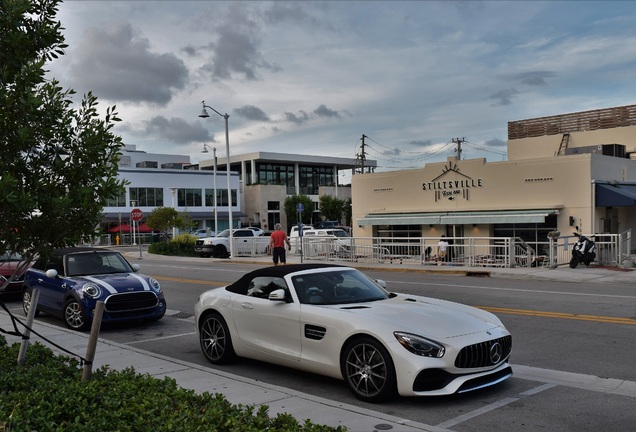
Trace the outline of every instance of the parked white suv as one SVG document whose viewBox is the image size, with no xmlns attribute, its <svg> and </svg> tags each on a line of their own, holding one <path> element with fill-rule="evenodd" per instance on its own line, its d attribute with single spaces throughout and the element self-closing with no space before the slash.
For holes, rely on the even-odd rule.
<svg viewBox="0 0 636 432">
<path fill-rule="evenodd" d="M 317 229 L 311 229 L 303 228 L 303 237 L 307 239 L 304 243 L 312 245 L 312 250 L 317 251 L 323 250 L 324 253 L 328 250 L 332 252 L 344 252 L 349 251 L 352 245 L 352 238 L 342 229 L 333 228 Z M 292 230 L 290 236 L 290 242 L 296 253 L 300 252 L 300 239 L 298 230 Z"/>
<path fill-rule="evenodd" d="M 237 256 L 250 256 L 266 254 L 268 251 L 269 241 L 269 237 L 261 236 L 259 232 L 248 228 L 234 229 L 232 233 L 234 240 L 234 254 Z M 203 257 L 226 258 L 230 257 L 230 240 L 229 238 L 230 232 L 228 228 L 214 237 L 209 237 L 197 239 L 194 249 L 196 253 Z"/>
</svg>

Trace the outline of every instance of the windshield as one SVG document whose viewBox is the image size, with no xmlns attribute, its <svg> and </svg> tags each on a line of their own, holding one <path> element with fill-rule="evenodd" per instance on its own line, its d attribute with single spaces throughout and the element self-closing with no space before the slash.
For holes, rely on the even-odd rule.
<svg viewBox="0 0 636 432">
<path fill-rule="evenodd" d="M 335 235 L 337 237 L 342 237 L 346 238 L 351 237 L 343 230 L 333 230 L 333 235 Z"/>
<path fill-rule="evenodd" d="M 134 271 L 120 253 L 116 252 L 89 252 L 85 253 L 80 253 L 70 254 L 66 256 L 66 276 L 79 276 L 118 273 L 130 273 Z"/>
<path fill-rule="evenodd" d="M 227 230 L 224 230 L 218 234 L 217 235 L 216 237 L 224 237 L 229 238 L 230 231 L 228 230 L 230 229 L 225 229 Z"/>
<path fill-rule="evenodd" d="M 0 254 L 0 261 L 20 261 L 22 258 L 20 254 L 14 253 L 13 254 L 7 253 L 2 253 L 4 254 Z"/>
<path fill-rule="evenodd" d="M 302 274 L 292 277 L 292 282 L 302 304 L 333 305 L 377 301 L 389 298 L 389 293 L 358 270 L 333 270 L 322 272 Z"/>
</svg>

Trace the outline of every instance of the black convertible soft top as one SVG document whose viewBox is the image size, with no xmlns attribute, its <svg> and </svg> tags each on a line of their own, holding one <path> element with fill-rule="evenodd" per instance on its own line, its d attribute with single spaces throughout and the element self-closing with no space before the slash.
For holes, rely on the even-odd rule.
<svg viewBox="0 0 636 432">
<path fill-rule="evenodd" d="M 309 264 L 294 264 L 275 266 L 270 266 L 257 269 L 244 275 L 235 282 L 227 286 L 226 289 L 232 292 L 239 292 L 244 291 L 246 292 L 251 281 L 256 277 L 278 277 L 282 278 L 286 275 L 300 271 L 314 269 L 339 267 L 337 268 L 349 268 L 346 266 L 332 264 L 314 263 Z"/>
</svg>

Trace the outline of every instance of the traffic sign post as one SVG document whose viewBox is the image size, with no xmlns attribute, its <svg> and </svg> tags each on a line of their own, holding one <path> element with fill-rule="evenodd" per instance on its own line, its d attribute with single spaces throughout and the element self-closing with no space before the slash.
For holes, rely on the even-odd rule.
<svg viewBox="0 0 636 432">
<path fill-rule="evenodd" d="M 133 208 L 133 209 L 130 214 L 130 218 L 131 218 L 133 222 L 132 225 L 133 245 L 136 245 L 135 238 L 135 223 L 140 221 L 143 217 L 143 213 L 141 209 L 137 208 Z M 140 248 L 141 246 L 141 240 L 140 242 Z"/>
</svg>

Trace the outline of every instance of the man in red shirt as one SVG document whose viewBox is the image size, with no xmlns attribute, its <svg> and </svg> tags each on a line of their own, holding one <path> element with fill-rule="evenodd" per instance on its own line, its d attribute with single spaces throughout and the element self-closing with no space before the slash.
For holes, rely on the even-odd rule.
<svg viewBox="0 0 636 432">
<path fill-rule="evenodd" d="M 279 222 L 275 226 L 275 231 L 271 234 L 269 248 L 271 254 L 272 254 L 274 265 L 278 265 L 279 259 L 282 265 L 286 265 L 286 257 L 285 244 L 287 244 L 288 250 L 291 250 L 291 245 L 289 240 L 285 232 L 281 230 L 281 226 Z"/>
</svg>

